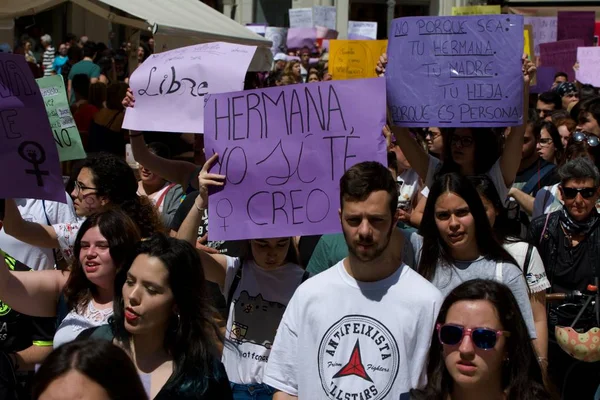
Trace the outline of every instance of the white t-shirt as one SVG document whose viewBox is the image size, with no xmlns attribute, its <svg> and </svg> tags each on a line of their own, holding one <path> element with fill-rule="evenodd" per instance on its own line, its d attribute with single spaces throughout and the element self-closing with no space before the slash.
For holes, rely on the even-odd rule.
<svg viewBox="0 0 600 400">
<path fill-rule="evenodd" d="M 56 224 L 52 225 L 52 226 L 56 233 L 62 255 L 69 264 L 74 260 L 74 246 L 78 232 L 85 219 L 83 216 L 70 223 L 64 223 Z"/>
<path fill-rule="evenodd" d="M 64 344 L 73 341 L 85 330 L 92 327 L 96 327 L 107 324 L 109 319 L 113 314 L 113 306 L 102 309 L 97 309 L 94 305 L 90 300 L 82 315 L 75 310 L 71 310 L 65 317 L 59 326 L 55 334 L 53 342 L 54 348 L 58 348 Z"/>
<path fill-rule="evenodd" d="M 262 383 L 264 371 L 278 327 L 287 305 L 293 294 L 302 281 L 304 271 L 300 266 L 293 264 L 287 264 L 272 270 L 267 270 L 258 266 L 252 261 L 245 261 L 243 269 L 242 277 L 235 290 L 229 312 L 225 336 L 227 341 L 224 347 L 222 360 L 230 381 L 239 384 L 251 384 Z M 227 266 L 224 295 L 227 300 L 230 288 L 241 263 L 239 258 L 227 257 Z"/>
<path fill-rule="evenodd" d="M 404 399 L 411 388 L 421 387 L 426 384 L 425 364 L 437 315 L 443 300 L 441 293 L 431 284 L 403 263 L 391 276 L 376 282 L 358 282 L 347 273 L 342 260 L 333 267 L 310 279 L 300 286 L 292 298 L 280 324 L 264 377 L 264 383 L 302 399 L 318 400 L 323 399 Z"/>
<path fill-rule="evenodd" d="M 534 294 L 552 287 L 547 277 L 543 262 L 536 247 L 533 245 L 529 264 L 527 268 L 526 280 L 530 290 Z M 517 261 L 519 267 L 523 272 L 528 247 L 528 243 L 520 241 L 505 243 L 503 246 L 512 257 Z"/>
<path fill-rule="evenodd" d="M 411 211 L 414 198 L 418 192 L 420 180 L 418 175 L 414 169 L 408 169 L 403 172 L 398 176 L 397 180 L 399 187 L 398 206 L 403 209 L 407 211 Z"/>
<path fill-rule="evenodd" d="M 498 159 L 486 174 L 491 180 L 498 193 L 500 198 L 503 202 L 507 202 L 509 188 L 506 187 L 502 173 L 500 165 L 500 159 Z M 433 183 L 435 175 L 441 167 L 441 161 L 438 159 L 430 155 L 429 158 L 429 163 L 427 175 L 424 185 L 430 188 Z"/>
<path fill-rule="evenodd" d="M 66 204 L 52 201 L 33 199 L 15 199 L 17 206 L 22 217 L 26 221 L 45 225 L 63 223 L 70 223 L 76 221 L 76 216 L 74 211 L 72 199 L 65 193 L 67 200 Z M 0 233 L 0 248 L 22 263 L 34 270 L 54 269 L 55 261 L 52 249 L 33 246 L 18 240 L 1 230 Z"/>
</svg>

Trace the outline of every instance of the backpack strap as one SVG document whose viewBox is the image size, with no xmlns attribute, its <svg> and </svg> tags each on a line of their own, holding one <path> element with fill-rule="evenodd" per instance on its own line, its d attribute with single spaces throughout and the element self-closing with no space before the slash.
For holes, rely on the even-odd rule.
<svg viewBox="0 0 600 400">
<path fill-rule="evenodd" d="M 539 170 L 537 174 L 532 175 L 525 185 L 521 190 L 524 193 L 529 195 L 539 183 L 555 166 L 552 164 L 547 164 Z"/>
<path fill-rule="evenodd" d="M 244 263 L 242 259 L 241 262 L 240 266 L 236 272 L 231 285 L 228 292 L 227 301 L 226 305 L 227 307 L 226 309 L 228 313 L 233 300 L 233 296 L 237 288 L 238 287 L 242 277 L 242 272 Z"/>
<path fill-rule="evenodd" d="M 305 282 L 308 278 L 310 278 L 311 275 L 309 271 L 305 270 L 301 280 L 301 283 Z"/>
<path fill-rule="evenodd" d="M 173 187 L 177 185 L 176 183 L 170 183 L 163 191 L 158 199 L 155 204 L 156 209 L 159 209 L 165 198 L 167 194 Z"/>
<path fill-rule="evenodd" d="M 529 266 L 531 259 L 533 249 L 533 245 L 530 243 L 528 243 L 528 245 L 525 260 L 524 259 L 523 273 L 526 278 L 527 275 Z"/>
</svg>

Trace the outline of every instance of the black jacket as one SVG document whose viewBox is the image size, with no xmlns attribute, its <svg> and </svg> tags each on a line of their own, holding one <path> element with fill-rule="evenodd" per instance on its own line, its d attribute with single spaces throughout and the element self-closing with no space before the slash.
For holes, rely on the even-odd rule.
<svg viewBox="0 0 600 400">
<path fill-rule="evenodd" d="M 549 280 L 552 284 L 552 278 L 554 274 L 558 255 L 559 237 L 560 239 L 559 231 L 560 227 L 559 218 L 561 211 L 557 211 L 547 215 L 543 215 L 538 217 L 531 221 L 528 231 L 527 237 L 527 241 L 533 245 L 536 246 L 541 257 Z M 600 238 L 600 223 L 597 224 L 588 235 L 587 240 L 589 244 L 589 252 L 588 257 L 592 266 L 596 266 L 596 275 L 599 272 L 600 252 L 599 242 Z"/>
</svg>

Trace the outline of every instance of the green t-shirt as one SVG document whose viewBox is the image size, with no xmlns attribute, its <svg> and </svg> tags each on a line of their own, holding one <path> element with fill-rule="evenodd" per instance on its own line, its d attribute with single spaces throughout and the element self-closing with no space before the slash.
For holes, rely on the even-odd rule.
<svg viewBox="0 0 600 400">
<path fill-rule="evenodd" d="M 68 80 L 72 81 L 75 75 L 82 74 L 87 75 L 90 79 L 99 77 L 101 73 L 101 70 L 99 66 L 91 61 L 87 60 L 82 60 L 72 66 L 68 76 Z M 73 104 L 75 101 L 75 94 L 73 88 L 71 91 L 71 97 L 70 104 Z"/>
</svg>

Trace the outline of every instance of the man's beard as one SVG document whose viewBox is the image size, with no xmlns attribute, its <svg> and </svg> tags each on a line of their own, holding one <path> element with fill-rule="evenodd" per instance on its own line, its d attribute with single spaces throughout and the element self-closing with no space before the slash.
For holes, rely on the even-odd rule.
<svg viewBox="0 0 600 400">
<path fill-rule="evenodd" d="M 355 257 L 362 262 L 370 262 L 378 258 L 384 253 L 388 246 L 390 242 L 392 231 L 394 229 L 394 225 L 392 224 L 386 236 L 382 237 L 382 241 L 376 246 L 368 251 L 362 254 L 357 251 L 358 244 L 351 240 L 347 237 L 345 231 L 344 234 L 349 252 Z M 369 241 L 360 241 L 360 243 L 368 245 L 375 243 L 371 240 Z"/>
</svg>

